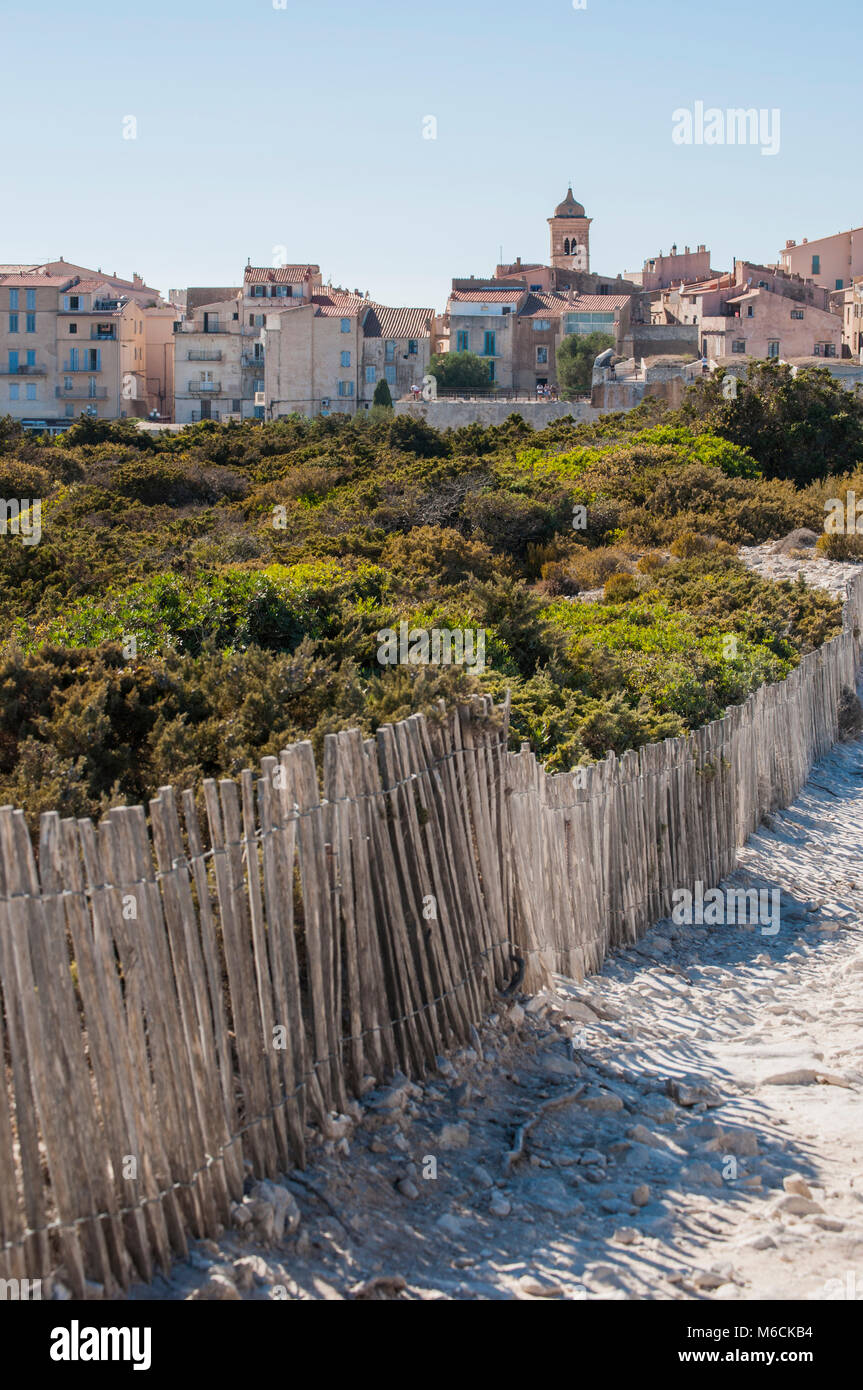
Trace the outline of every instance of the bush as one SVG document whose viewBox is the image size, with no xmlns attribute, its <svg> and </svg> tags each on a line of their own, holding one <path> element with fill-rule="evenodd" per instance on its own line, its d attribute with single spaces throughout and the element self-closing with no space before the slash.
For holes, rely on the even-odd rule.
<svg viewBox="0 0 863 1390">
<path fill-rule="evenodd" d="M 815 549 L 818 554 L 824 558 L 835 561 L 854 562 L 863 560 L 863 537 L 854 533 L 846 534 L 839 532 L 821 534 L 816 542 Z"/>
<path fill-rule="evenodd" d="M 583 589 L 593 589 L 602 587 L 610 576 L 625 571 L 628 563 L 624 553 L 613 547 L 598 547 L 591 550 L 585 550 L 577 555 L 572 563 L 572 570 L 575 578 Z"/>
<path fill-rule="evenodd" d="M 617 573 L 612 575 L 605 581 L 604 590 L 604 599 L 608 602 L 625 602 L 636 597 L 639 591 L 638 583 L 632 574 L 625 573 Z"/>
<path fill-rule="evenodd" d="M 712 548 L 710 540 L 692 531 L 685 531 L 675 538 L 670 547 L 671 553 L 675 557 L 687 559 L 709 553 Z"/>
</svg>

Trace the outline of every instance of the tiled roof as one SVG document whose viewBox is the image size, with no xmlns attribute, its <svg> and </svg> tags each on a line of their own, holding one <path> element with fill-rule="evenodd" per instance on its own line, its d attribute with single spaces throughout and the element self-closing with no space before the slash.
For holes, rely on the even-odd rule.
<svg viewBox="0 0 863 1390">
<path fill-rule="evenodd" d="M 525 293 L 524 288 L 508 287 L 483 287 L 482 289 L 472 290 L 453 290 L 450 297 L 454 302 L 497 302 L 514 303 Z"/>
<path fill-rule="evenodd" d="M 16 273 L 2 277 L 4 286 L 16 288 L 25 287 L 29 288 L 42 287 L 60 288 L 68 285 L 74 277 L 68 275 L 62 276 L 56 276 L 35 272 L 22 274 Z"/>
<path fill-rule="evenodd" d="M 282 284 L 290 284 L 301 283 L 312 275 L 318 273 L 321 267 L 311 264 L 296 264 L 277 267 L 258 267 L 246 266 L 244 274 L 244 283 L 249 284 L 269 283 Z"/>
<path fill-rule="evenodd" d="M 312 295 L 312 301 L 316 307 L 316 315 L 327 317 L 352 317 L 357 315 L 362 309 L 370 306 L 370 302 L 362 297 L 338 291 L 332 291 L 328 293 Z"/>
<path fill-rule="evenodd" d="M 628 295 L 621 295 L 610 294 L 606 295 L 576 295 L 573 301 L 565 306 L 565 312 L 603 312 L 624 307 L 632 297 Z"/>
<path fill-rule="evenodd" d="M 112 297 L 122 297 L 122 291 L 118 290 L 110 281 L 103 278 L 91 278 L 93 279 L 79 280 L 73 285 L 74 293 L 88 293 L 98 288 L 104 287 L 112 292 Z"/>
<path fill-rule="evenodd" d="M 15 274 L 27 273 L 36 270 L 36 265 L 32 263 L 15 263 L 13 264 L 0 264 L 0 276 Z"/>
<path fill-rule="evenodd" d="M 420 338 L 429 335 L 434 314 L 432 309 L 407 307 L 393 308 L 372 304 L 363 324 L 364 336 L 371 338 Z"/>
</svg>

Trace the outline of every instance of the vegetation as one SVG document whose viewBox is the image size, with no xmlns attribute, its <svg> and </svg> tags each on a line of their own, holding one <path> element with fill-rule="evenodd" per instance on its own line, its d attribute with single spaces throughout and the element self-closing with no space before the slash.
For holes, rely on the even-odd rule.
<svg viewBox="0 0 863 1390">
<path fill-rule="evenodd" d="M 387 380 L 383 376 L 377 382 L 374 390 L 372 404 L 377 407 L 392 408 L 393 404 L 392 397 Z"/>
<path fill-rule="evenodd" d="M 780 410 L 788 437 L 788 477 L 781 476 L 774 424 L 745 435 L 724 399 L 699 384 L 678 413 L 649 400 L 635 411 L 583 425 L 561 419 L 536 434 L 515 414 L 499 427 L 473 425 L 444 433 L 379 408 L 362 416 L 200 425 L 158 436 L 84 417 L 56 441 L 23 435 L 10 419 L 0 420 L 0 497 L 42 500 L 42 540 L 26 547 L 15 534 L 0 535 L 0 796 L 36 818 L 42 809 L 94 816 L 113 803 L 145 801 L 164 782 L 194 786 L 205 776 L 231 775 L 293 741 L 353 726 L 371 735 L 380 724 L 478 689 L 512 699 L 512 740 L 526 739 L 550 768 L 558 769 L 695 728 L 765 681 L 780 679 L 808 652 L 840 630 L 840 606 L 821 591 L 763 581 L 740 562 L 736 549 L 806 527 L 822 532 L 827 498 L 863 493 L 863 436 L 858 403 L 811 372 L 777 384 L 771 370 L 742 391 L 738 408 L 750 419 Z M 378 634 L 405 621 L 413 628 L 480 628 L 486 632 L 485 667 L 378 664 Z M 826 476 L 828 454 L 802 465 L 796 424 L 810 437 L 808 403 L 817 411 L 818 438 L 842 440 L 843 476 Z"/>
<path fill-rule="evenodd" d="M 449 390 L 466 391 L 474 389 L 487 389 L 492 385 L 488 361 L 473 353 L 465 351 L 432 355 L 428 373 L 435 377 L 439 390 Z"/>
<path fill-rule="evenodd" d="M 573 334 L 564 337 L 557 350 L 557 370 L 560 392 L 562 399 L 571 399 L 575 396 L 590 392 L 592 381 L 592 369 L 596 357 L 609 348 L 614 348 L 614 336 L 598 332 L 582 335 Z"/>
</svg>

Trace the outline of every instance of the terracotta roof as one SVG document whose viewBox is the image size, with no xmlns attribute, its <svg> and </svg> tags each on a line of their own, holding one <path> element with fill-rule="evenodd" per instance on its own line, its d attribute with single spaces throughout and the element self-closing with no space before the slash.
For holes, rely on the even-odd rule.
<svg viewBox="0 0 863 1390">
<path fill-rule="evenodd" d="M 244 273 L 244 280 L 245 284 L 273 283 L 277 284 L 286 283 L 301 283 L 306 279 L 319 272 L 320 267 L 312 264 L 295 264 L 276 267 L 258 267 L 246 266 Z"/>
<path fill-rule="evenodd" d="M 3 286 L 16 288 L 23 287 L 33 288 L 38 287 L 47 287 L 60 288 L 68 285 L 74 277 L 68 275 L 64 276 L 56 276 L 45 273 L 34 272 L 22 274 L 16 273 L 2 277 Z"/>
<path fill-rule="evenodd" d="M 628 295 L 579 295 L 575 296 L 572 303 L 568 303 L 565 307 L 565 312 L 603 312 L 624 307 L 632 297 Z"/>
<path fill-rule="evenodd" d="M 418 338 L 429 336 L 431 331 L 431 321 L 434 316 L 433 309 L 408 307 L 394 308 L 373 304 L 363 322 L 364 336 L 371 338 Z"/>
<path fill-rule="evenodd" d="M 98 288 L 104 288 L 112 291 L 112 296 L 118 298 L 123 297 L 122 292 L 104 278 L 92 278 L 94 279 L 79 280 L 71 287 L 75 293 L 88 293 Z"/>
<path fill-rule="evenodd" d="M 451 291 L 450 300 L 457 302 L 468 302 L 489 303 L 496 302 L 515 303 L 525 294 L 524 288 L 506 287 L 498 286 L 469 291 L 459 290 Z"/>
<path fill-rule="evenodd" d="M 316 315 L 328 317 L 354 317 L 365 307 L 369 307 L 370 302 L 362 297 L 339 291 L 332 291 L 328 293 L 313 295 L 312 300 L 316 307 Z"/>
</svg>

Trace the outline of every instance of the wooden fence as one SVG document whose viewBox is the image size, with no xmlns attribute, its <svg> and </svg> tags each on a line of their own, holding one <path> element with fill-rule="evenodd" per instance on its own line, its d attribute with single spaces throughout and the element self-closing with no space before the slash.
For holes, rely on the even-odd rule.
<svg viewBox="0 0 863 1390">
<path fill-rule="evenodd" d="M 791 800 L 836 736 L 839 695 L 854 684 L 860 652 L 863 585 L 856 580 L 848 596 L 843 634 L 806 658 L 785 683 L 765 688 L 697 734 L 607 759 L 585 772 L 547 776 L 529 751 L 506 752 L 508 709 L 483 698 L 429 720 L 417 715 L 366 740 L 355 730 L 326 737 L 321 789 L 310 744 L 301 742 L 234 780 L 204 783 L 202 818 L 192 793 L 163 788 L 149 806 L 113 809 L 99 825 L 43 814 L 36 853 L 20 811 L 0 808 L 0 1277 L 39 1279 L 59 1265 L 76 1295 L 93 1279 L 114 1294 L 186 1254 L 188 1238 L 212 1234 L 241 1195 L 246 1165 L 259 1177 L 304 1164 L 309 1125 L 323 1128 L 371 1076 L 422 1075 L 446 1049 L 463 1044 L 512 984 L 537 988 L 554 968 L 579 976 L 669 911 L 674 888 L 713 885 L 734 866 L 737 847 L 767 811 Z"/>
</svg>

